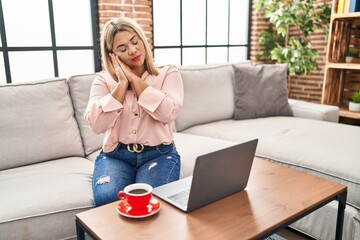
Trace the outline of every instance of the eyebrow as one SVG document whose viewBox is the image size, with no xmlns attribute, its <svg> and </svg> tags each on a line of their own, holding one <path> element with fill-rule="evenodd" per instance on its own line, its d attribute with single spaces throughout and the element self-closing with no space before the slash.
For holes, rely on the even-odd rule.
<svg viewBox="0 0 360 240">
<path fill-rule="evenodd" d="M 114 49 L 117 49 L 126 45 L 125 43 L 123 44 L 121 44 L 115 47 L 117 48 Z M 132 41 L 133 41 L 133 39 L 138 35 L 133 35 L 133 36 L 128 42 L 128 43 Z"/>
</svg>

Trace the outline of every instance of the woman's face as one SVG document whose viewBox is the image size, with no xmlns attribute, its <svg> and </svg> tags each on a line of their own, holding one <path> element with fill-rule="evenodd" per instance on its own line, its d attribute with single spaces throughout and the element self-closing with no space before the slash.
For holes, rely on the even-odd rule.
<svg viewBox="0 0 360 240">
<path fill-rule="evenodd" d="M 122 62 L 129 66 L 133 70 L 141 68 L 144 68 L 144 64 L 146 53 L 144 44 L 137 34 L 133 32 L 125 31 L 120 31 L 115 34 L 112 48 L 114 53 L 119 57 Z"/>
</svg>

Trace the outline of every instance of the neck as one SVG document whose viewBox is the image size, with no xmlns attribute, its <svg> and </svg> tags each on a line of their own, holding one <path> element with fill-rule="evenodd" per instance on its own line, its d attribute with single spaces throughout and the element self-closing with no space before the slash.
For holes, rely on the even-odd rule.
<svg viewBox="0 0 360 240">
<path fill-rule="evenodd" d="M 141 78 L 146 69 L 145 68 L 144 64 L 142 67 L 140 67 L 132 69 L 134 73 L 135 74 L 139 77 Z"/>
</svg>

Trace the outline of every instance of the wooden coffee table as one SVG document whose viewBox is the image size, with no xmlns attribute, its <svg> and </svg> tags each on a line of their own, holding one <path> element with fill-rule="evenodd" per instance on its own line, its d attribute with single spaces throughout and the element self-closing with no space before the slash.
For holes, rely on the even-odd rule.
<svg viewBox="0 0 360 240">
<path fill-rule="evenodd" d="M 347 187 L 336 183 L 256 158 L 255 159 L 247 188 L 243 191 L 189 213 L 185 213 L 162 201 L 160 211 L 154 215 L 144 219 L 132 219 L 119 215 L 116 210 L 117 202 L 109 204 L 80 213 L 76 215 L 76 222 L 78 239 L 84 239 L 84 232 L 88 233 L 92 238 L 99 239 L 204 239 L 262 239 L 269 236 L 333 200 L 339 200 L 337 219 L 329 219 L 329 221 L 337 221 L 336 239 L 342 239 L 343 220 L 347 193 Z"/>
</svg>

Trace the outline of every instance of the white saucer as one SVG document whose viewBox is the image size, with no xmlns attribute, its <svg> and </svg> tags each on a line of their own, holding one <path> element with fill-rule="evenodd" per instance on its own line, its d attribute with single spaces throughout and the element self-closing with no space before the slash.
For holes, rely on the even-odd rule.
<svg viewBox="0 0 360 240">
<path fill-rule="evenodd" d="M 149 203 L 146 208 L 139 210 L 135 210 L 130 206 L 126 200 L 120 201 L 116 208 L 117 211 L 120 215 L 131 218 L 144 218 L 153 215 L 159 211 L 161 207 L 160 203 L 157 199 L 152 197 Z"/>
</svg>

